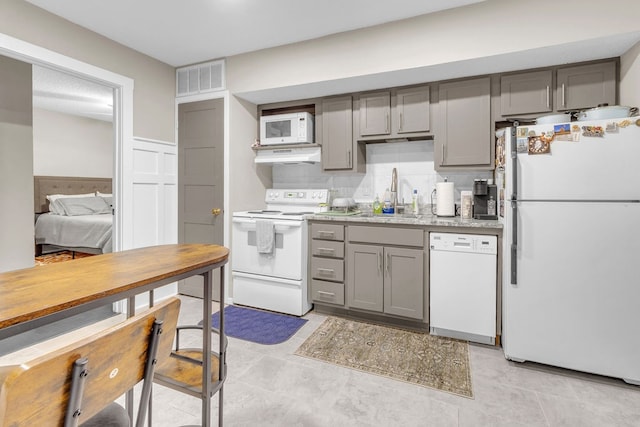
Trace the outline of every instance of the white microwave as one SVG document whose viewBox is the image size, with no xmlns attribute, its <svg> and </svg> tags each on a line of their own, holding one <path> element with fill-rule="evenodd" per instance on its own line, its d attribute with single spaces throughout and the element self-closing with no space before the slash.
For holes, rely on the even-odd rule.
<svg viewBox="0 0 640 427">
<path fill-rule="evenodd" d="M 263 146 L 267 145 L 290 144 L 314 143 L 314 135 L 313 116 L 307 112 L 301 112 L 299 113 L 293 113 L 263 116 L 260 119 L 260 144 Z"/>
</svg>

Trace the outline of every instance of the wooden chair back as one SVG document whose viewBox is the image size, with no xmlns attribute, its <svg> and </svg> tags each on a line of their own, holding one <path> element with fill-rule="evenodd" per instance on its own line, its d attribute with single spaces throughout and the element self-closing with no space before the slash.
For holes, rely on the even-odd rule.
<svg viewBox="0 0 640 427">
<path fill-rule="evenodd" d="M 145 375 L 146 355 L 149 348 L 150 333 L 156 320 L 163 321 L 159 338 L 156 358 L 159 364 L 170 355 L 179 313 L 180 299 L 172 298 L 138 315 L 94 335 L 20 365 L 0 367 L 0 427 L 36 426 L 43 427 L 58 427 L 63 425 L 70 397 L 72 368 L 77 360 L 87 358 L 87 374 L 81 401 L 81 415 L 77 418 L 80 425 L 109 405 L 143 379 Z"/>
</svg>

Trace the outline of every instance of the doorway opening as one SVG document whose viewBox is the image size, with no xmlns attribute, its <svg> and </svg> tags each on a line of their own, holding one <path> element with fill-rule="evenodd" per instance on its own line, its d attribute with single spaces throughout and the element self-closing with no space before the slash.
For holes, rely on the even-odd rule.
<svg viewBox="0 0 640 427">
<path fill-rule="evenodd" d="M 46 67 L 32 64 L 33 134 L 33 160 L 35 231 L 35 264 L 40 265 L 62 262 L 73 259 L 113 251 L 113 186 L 114 162 L 113 89 L 103 84 Z M 67 212 L 62 203 L 73 201 L 73 211 Z M 60 195 L 56 200 L 53 195 Z"/>
</svg>

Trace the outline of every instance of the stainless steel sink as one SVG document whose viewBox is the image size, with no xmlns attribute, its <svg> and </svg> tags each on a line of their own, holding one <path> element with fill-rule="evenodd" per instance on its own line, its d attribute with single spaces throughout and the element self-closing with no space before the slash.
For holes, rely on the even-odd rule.
<svg viewBox="0 0 640 427">
<path fill-rule="evenodd" d="M 378 214 L 374 215 L 373 213 L 369 212 L 364 212 L 356 216 L 361 217 L 371 217 L 390 218 L 388 219 L 397 218 L 413 218 L 417 219 L 422 217 L 422 215 L 418 214 L 409 213 L 391 214 Z"/>
</svg>

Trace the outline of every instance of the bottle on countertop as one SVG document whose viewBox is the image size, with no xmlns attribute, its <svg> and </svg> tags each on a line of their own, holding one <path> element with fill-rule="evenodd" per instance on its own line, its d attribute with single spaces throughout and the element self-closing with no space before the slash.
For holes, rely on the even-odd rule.
<svg viewBox="0 0 640 427">
<path fill-rule="evenodd" d="M 412 213 L 417 215 L 418 213 L 419 215 L 419 202 L 418 193 L 417 189 L 413 189 L 412 200 Z"/>
<path fill-rule="evenodd" d="M 373 203 L 373 214 L 381 214 L 382 212 L 382 205 L 380 202 L 378 195 L 377 194 Z"/>
<path fill-rule="evenodd" d="M 493 197 L 492 194 L 487 202 L 487 214 L 493 216 L 497 215 L 496 214 L 496 201 Z"/>
<path fill-rule="evenodd" d="M 388 188 L 387 188 L 385 192 L 385 195 L 384 204 L 382 208 L 382 213 L 385 214 L 394 214 L 394 208 L 392 204 L 391 203 L 391 194 Z"/>
</svg>

